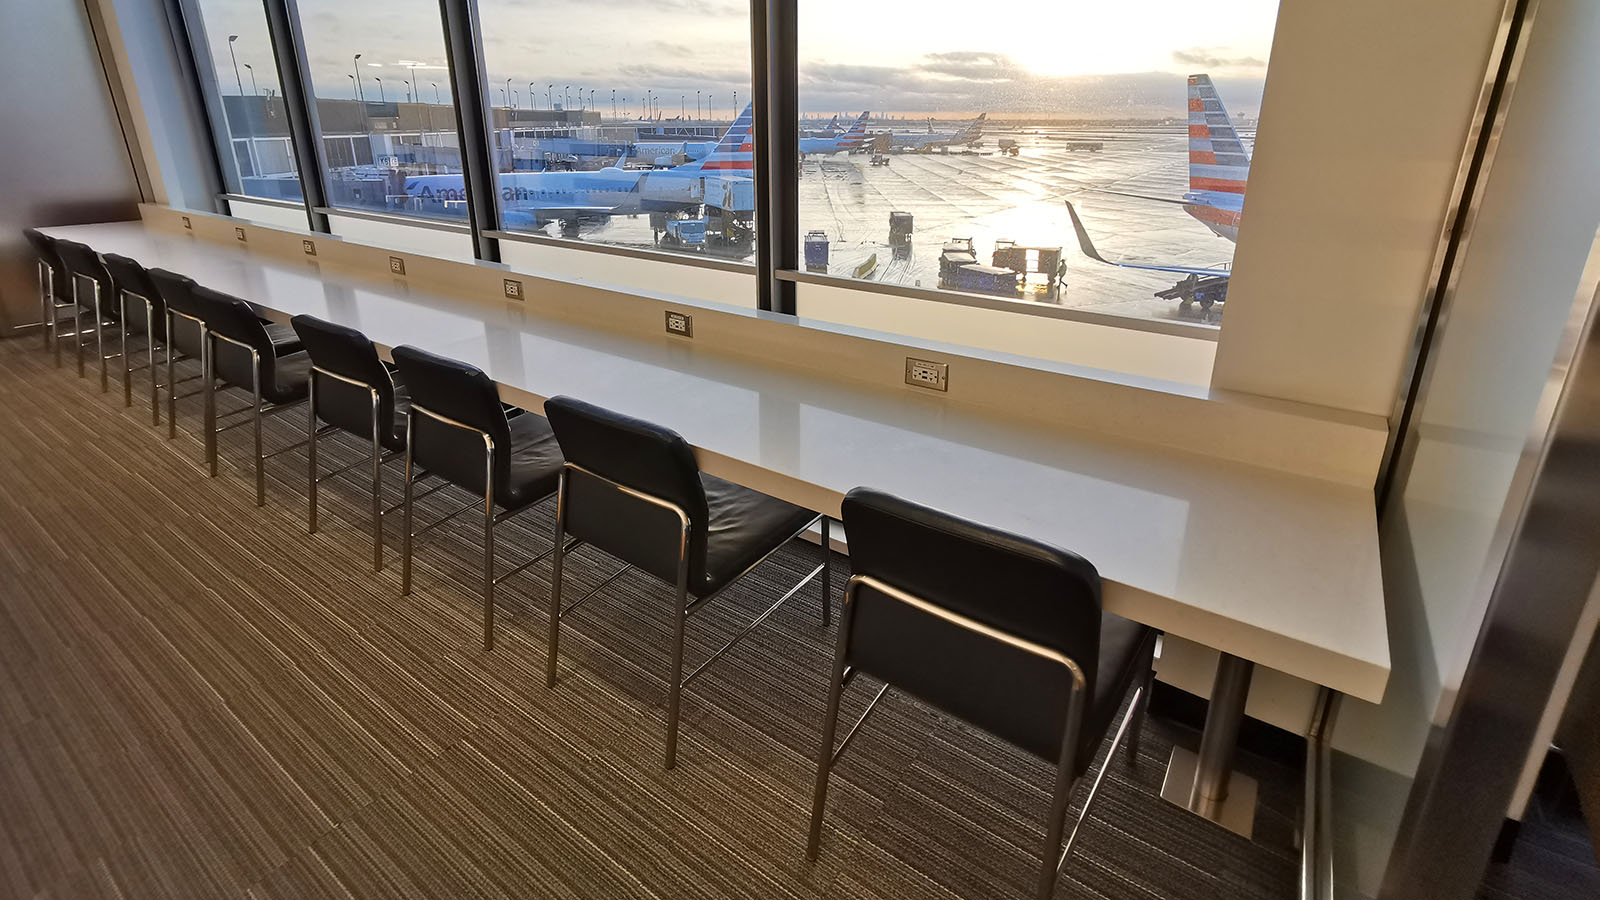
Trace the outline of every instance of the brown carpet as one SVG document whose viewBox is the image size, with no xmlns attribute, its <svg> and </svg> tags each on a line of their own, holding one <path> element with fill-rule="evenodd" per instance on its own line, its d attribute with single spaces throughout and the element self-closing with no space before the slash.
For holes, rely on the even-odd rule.
<svg viewBox="0 0 1600 900">
<path fill-rule="evenodd" d="M 630 573 L 574 615 L 565 627 L 560 686 L 543 688 L 546 562 L 506 582 L 498 649 L 480 650 L 476 526 L 468 516 L 421 541 L 415 593 L 399 597 L 397 555 L 381 575 L 371 573 L 364 492 L 359 480 L 325 483 L 322 533 L 306 534 L 303 454 L 270 460 L 268 506 L 256 509 L 249 477 L 248 427 L 223 435 L 221 477 L 207 480 L 199 466 L 198 398 L 182 402 L 178 440 L 152 429 L 141 396 L 125 411 L 119 390 L 53 367 L 34 338 L 0 342 L 0 875 L 0 896 L 23 898 L 281 898 L 786 897 L 969 898 L 1029 895 L 1051 772 L 1042 762 L 893 694 L 842 762 L 833 783 L 822 860 L 806 863 L 803 842 L 831 632 L 815 625 L 815 590 L 787 607 L 687 691 L 678 769 L 661 770 L 667 588 Z M 1152 721 L 1137 766 L 1119 757 L 1056 895 L 1077 898 L 1286 898 L 1295 890 L 1293 818 L 1300 788 L 1296 774 L 1248 757 L 1240 767 L 1263 780 L 1256 841 L 1247 843 L 1156 798 L 1170 744 L 1194 735 Z M 816 559 L 817 547 L 795 543 L 691 625 L 690 662 L 714 648 Z M 542 508 L 501 529 L 502 571 L 547 547 L 550 511 Z M 616 564 L 584 549 L 571 567 L 576 586 L 597 584 Z M 304 419 L 292 413 L 270 427 L 268 449 L 299 439 Z M 354 458 L 358 443 L 338 437 L 325 445 L 327 465 Z M 857 683 L 847 696 L 846 716 L 863 705 L 870 686 Z M 441 491 L 430 508 L 451 509 L 461 499 Z"/>
</svg>

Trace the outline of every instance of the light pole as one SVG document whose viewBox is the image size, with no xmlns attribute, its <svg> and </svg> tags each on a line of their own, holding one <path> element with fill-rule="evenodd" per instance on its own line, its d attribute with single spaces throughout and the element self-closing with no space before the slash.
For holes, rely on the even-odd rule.
<svg viewBox="0 0 1600 900">
<path fill-rule="evenodd" d="M 714 94 L 707 94 L 707 108 L 708 116 L 715 119 L 714 104 Z"/>
<path fill-rule="evenodd" d="M 436 105 L 442 105 L 440 98 L 438 87 L 437 83 L 430 82 L 434 90 L 436 99 Z"/>
<path fill-rule="evenodd" d="M 413 102 L 412 83 L 409 79 L 403 79 L 403 83 L 406 87 L 406 102 L 409 103 Z"/>
<path fill-rule="evenodd" d="M 547 84 L 547 105 L 549 109 L 554 110 L 552 93 L 553 91 L 553 84 Z"/>
<path fill-rule="evenodd" d="M 696 119 L 697 121 L 701 119 L 701 90 L 697 90 L 697 114 Z"/>
<path fill-rule="evenodd" d="M 355 74 L 351 75 L 356 85 L 356 98 L 364 103 L 364 96 L 359 75 L 359 60 L 363 54 L 357 53 L 353 57 L 353 67 Z"/>
<path fill-rule="evenodd" d="M 509 109 L 511 86 L 512 79 L 508 77 L 506 80 L 506 86 L 505 90 L 507 99 L 508 107 Z"/>
<path fill-rule="evenodd" d="M 593 109 L 594 107 L 594 97 L 595 89 L 589 89 L 589 102 L 586 108 Z"/>
<path fill-rule="evenodd" d="M 530 100 L 530 108 L 537 109 L 535 87 L 533 82 L 529 82 L 528 84 Z"/>
<path fill-rule="evenodd" d="M 564 85 L 563 98 L 564 96 L 563 111 L 564 111 L 570 107 L 570 85 Z"/>
<path fill-rule="evenodd" d="M 617 116 L 616 93 L 616 89 L 611 89 L 611 95 L 612 117 L 614 120 Z"/>
<path fill-rule="evenodd" d="M 380 76 L 374 76 L 380 90 L 380 103 L 386 103 L 386 95 L 383 86 L 382 80 Z"/>
<path fill-rule="evenodd" d="M 240 35 L 230 34 L 227 42 L 236 77 L 236 82 L 241 110 L 243 101 L 242 78 L 240 77 L 239 66 L 233 46 Z M 253 128 L 249 126 L 249 121 L 247 116 L 245 122 L 246 126 L 245 133 L 247 143 L 248 155 L 254 175 L 260 175 L 259 166 L 257 162 L 253 136 Z"/>
<path fill-rule="evenodd" d="M 686 119 L 686 93 L 680 95 L 680 120 Z"/>
<path fill-rule="evenodd" d="M 251 64 L 243 64 L 243 67 L 247 70 L 251 72 L 252 78 L 252 96 L 259 95 L 259 89 L 255 78 L 254 77 L 253 68 Z"/>
<path fill-rule="evenodd" d="M 733 105 L 731 114 L 736 120 L 739 115 L 740 111 L 737 105 L 737 90 L 733 90 Z"/>
</svg>

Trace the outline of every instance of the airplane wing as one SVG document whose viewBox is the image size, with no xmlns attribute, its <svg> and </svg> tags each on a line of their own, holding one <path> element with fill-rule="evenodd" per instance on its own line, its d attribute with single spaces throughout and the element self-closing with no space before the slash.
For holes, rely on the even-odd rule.
<svg viewBox="0 0 1600 900">
<path fill-rule="evenodd" d="M 1085 191 L 1123 196 L 1152 201 L 1180 205 L 1187 205 L 1187 201 L 1170 197 L 1161 197 L 1107 189 L 1099 189 L 1089 188 Z"/>
<path fill-rule="evenodd" d="M 1071 201 L 1065 201 L 1081 250 L 1085 256 L 1102 263 L 1123 268 L 1205 276 L 1228 276 L 1231 270 L 1225 269 L 1115 261 L 1103 257 L 1094 246 Z"/>
</svg>

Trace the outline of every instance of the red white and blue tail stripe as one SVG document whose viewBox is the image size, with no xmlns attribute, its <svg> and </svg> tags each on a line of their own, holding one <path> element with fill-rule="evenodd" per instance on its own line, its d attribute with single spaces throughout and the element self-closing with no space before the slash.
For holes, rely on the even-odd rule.
<svg viewBox="0 0 1600 900">
<path fill-rule="evenodd" d="M 1188 76 L 1189 186 L 1191 192 L 1217 192 L 1244 195 L 1249 172 L 1250 160 L 1208 74 Z"/>
<path fill-rule="evenodd" d="M 858 148 L 862 145 L 866 138 L 865 125 L 871 111 L 864 111 L 854 122 L 848 130 L 841 136 L 840 145 L 842 149 L 851 150 Z"/>
<path fill-rule="evenodd" d="M 752 127 L 753 115 L 751 106 L 747 104 L 709 155 L 696 165 L 702 170 L 754 175 Z"/>
</svg>

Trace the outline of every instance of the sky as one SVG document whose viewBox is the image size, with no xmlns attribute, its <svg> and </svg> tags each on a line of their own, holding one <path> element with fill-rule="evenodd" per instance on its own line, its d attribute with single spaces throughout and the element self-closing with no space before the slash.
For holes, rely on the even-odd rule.
<svg viewBox="0 0 1600 900">
<path fill-rule="evenodd" d="M 800 106 L 807 113 L 874 111 L 911 116 L 963 117 L 977 114 L 1109 118 L 1183 116 L 1185 74 L 1212 73 L 1232 113 L 1254 116 L 1258 110 L 1279 0 L 1013 0 L 995 7 L 945 0 L 800 0 Z M 560 101 L 563 88 L 594 90 L 595 105 L 609 114 L 614 90 L 618 112 L 639 113 L 646 91 L 656 94 L 664 115 L 693 114 L 698 90 L 704 114 L 729 115 L 736 90 L 741 104 L 749 100 L 749 5 L 735 0 L 478 0 L 492 104 L 538 105 Z M 403 100 L 414 73 L 422 99 L 449 98 L 437 0 L 298 0 L 314 87 L 318 97 L 353 98 L 358 74 L 366 99 Z M 260 0 L 199 0 L 223 92 L 277 89 Z M 242 70 L 236 79 L 226 35 L 239 34 L 233 46 Z M 253 89 L 244 63 L 255 66 Z"/>
</svg>

